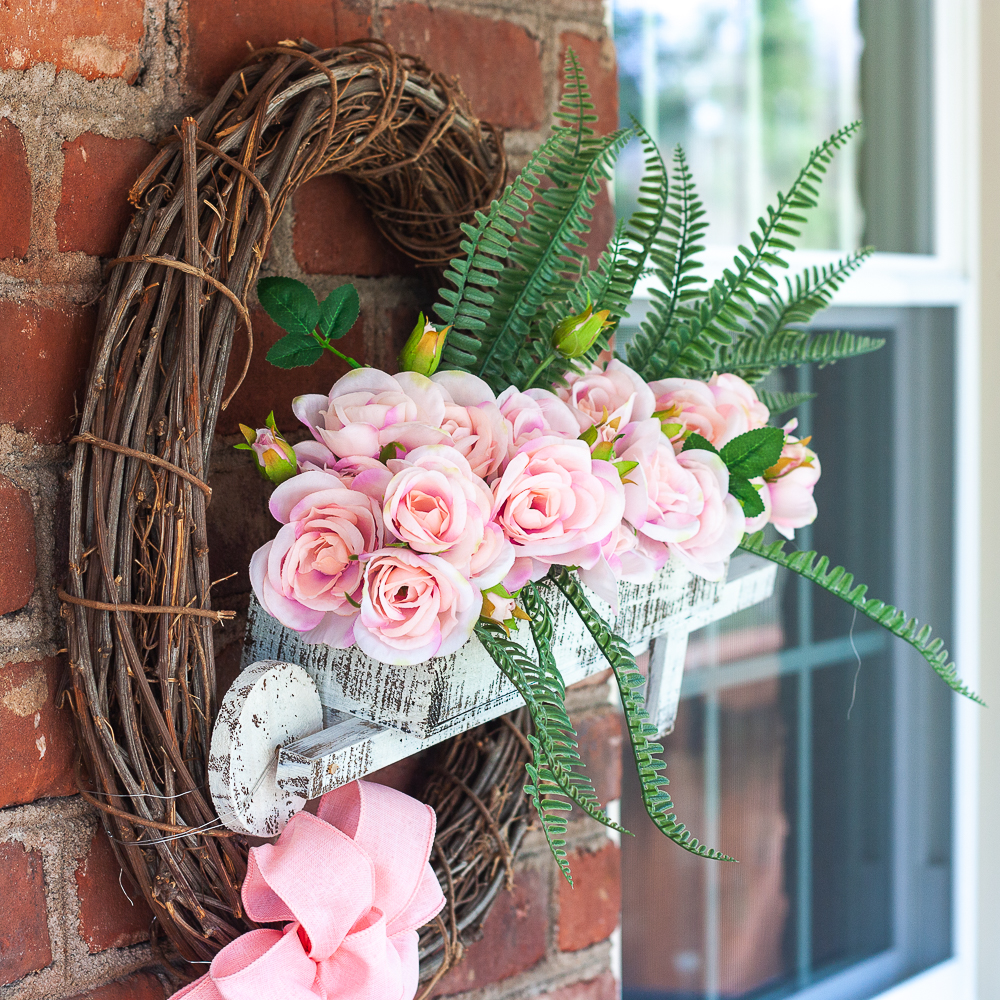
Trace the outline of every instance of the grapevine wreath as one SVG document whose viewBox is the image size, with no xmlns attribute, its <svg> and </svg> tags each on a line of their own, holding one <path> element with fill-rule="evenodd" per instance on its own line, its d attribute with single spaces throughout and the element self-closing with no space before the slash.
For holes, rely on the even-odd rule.
<svg viewBox="0 0 1000 1000">
<path fill-rule="evenodd" d="M 213 610 L 205 514 L 213 493 L 206 479 L 217 418 L 232 397 L 222 398 L 234 335 L 241 326 L 254 346 L 247 303 L 277 219 L 294 190 L 315 175 L 337 173 L 349 177 L 385 238 L 421 265 L 440 268 L 459 252 L 461 226 L 498 194 L 507 173 L 502 141 L 493 126 L 477 121 L 457 83 L 381 42 L 369 39 L 325 51 L 304 42 L 257 50 L 227 80 L 211 104 L 168 137 L 129 193 L 136 212 L 107 275 L 72 469 L 69 579 L 62 597 L 69 625 L 70 686 L 81 751 L 80 791 L 99 812 L 121 864 L 154 912 L 153 945 L 165 936 L 170 946 L 163 962 L 185 979 L 198 975 L 221 948 L 254 926 L 239 899 L 250 843 L 219 824 L 205 781 L 212 724 L 219 707 L 211 629 L 233 613 Z M 420 932 L 421 981 L 435 980 L 458 959 L 507 880 L 527 822 L 527 801 L 520 792 L 531 724 L 524 710 L 437 747 L 419 796 L 435 808 L 439 826 L 431 859 L 448 901 L 442 914 Z"/>
<path fill-rule="evenodd" d="M 357 646 L 380 664 L 411 665 L 459 652 L 472 634 L 527 707 L 442 745 L 422 765 L 421 798 L 437 812 L 437 836 L 424 841 L 442 888 L 409 928 L 407 997 L 417 988 L 417 926 L 440 911 L 419 938 L 419 975 L 428 992 L 476 932 L 509 873 L 532 803 L 558 866 L 571 882 L 564 837 L 571 805 L 617 831 L 582 767 L 554 648 L 550 599 L 560 593 L 615 673 L 647 815 L 666 837 L 702 858 L 733 860 L 694 838 L 675 815 L 630 643 L 594 609 L 582 583 L 611 605 L 622 581 L 643 588 L 676 565 L 710 582 L 725 578 L 729 557 L 739 548 L 806 577 L 914 647 L 953 690 L 972 698 L 939 638 L 822 557 L 765 541 L 765 527 L 789 537 L 815 518 L 819 456 L 793 434 L 798 422 L 768 423 L 806 399 L 761 384 L 777 368 L 856 357 L 883 346 L 876 338 L 803 329 L 870 252 L 868 247 L 779 285 L 773 274 L 813 206 L 827 163 L 860 127 L 848 124 L 819 146 L 719 279 L 708 285 L 697 272 L 706 222 L 681 150 L 675 152 L 672 182 L 656 144 L 638 125 L 598 137 L 586 82 L 571 51 L 555 129 L 508 188 L 500 137 L 476 121 L 457 86 L 375 40 L 327 50 L 289 43 L 254 53 L 198 118 L 185 118 L 130 192 L 138 210 L 109 273 L 73 468 L 68 608 L 72 694 L 82 750 L 81 792 L 101 813 L 112 841 L 175 951 L 182 977 L 254 927 L 246 909 L 266 918 L 299 912 L 275 889 L 261 890 L 261 872 L 303 835 L 333 839 L 344 801 L 385 792 L 328 790 L 315 817 L 293 815 L 273 850 L 222 827 L 232 777 L 251 800 L 258 787 L 230 755 L 208 753 L 219 705 L 210 629 L 233 613 L 212 610 L 205 512 L 211 496 L 206 473 L 237 325 L 252 333 L 247 304 L 276 218 L 296 186 L 320 172 L 350 176 L 389 242 L 445 278 L 434 313 L 447 327 L 419 318 L 395 376 L 357 365 L 324 396 L 298 396 L 292 409 L 316 439 L 291 448 L 273 424 L 243 433 L 274 490 L 269 509 L 284 527 L 250 559 L 251 580 L 260 611 L 305 642 L 335 651 Z M 343 285 L 322 302 L 295 280 L 272 276 L 258 285 L 259 302 L 288 333 L 267 355 L 278 368 L 311 365 L 357 315 L 357 290 Z M 597 192 L 614 158 L 633 137 L 643 142 L 647 168 L 638 212 L 623 221 L 593 270 L 582 252 Z M 191 994 L 213 998 L 232 963 L 249 969 L 266 946 L 267 971 L 290 975 L 284 945 L 295 948 L 308 977 L 331 977 L 344 963 L 294 936 L 300 920 L 227 948 Z M 617 359 L 609 341 L 649 263 L 658 281 L 647 318 Z M 286 556 L 291 545 L 329 544 L 336 530 L 303 527 L 311 517 L 354 518 L 360 527 L 323 563 Z M 443 427 L 448 402 L 457 410 L 485 406 L 497 430 L 468 439 Z M 351 820 L 339 832 L 373 848 L 376 840 Z M 476 472 L 457 447 L 486 447 Z M 384 929 L 391 919 L 369 900 L 361 907 Z M 293 862 L 290 890 L 295 897 L 304 880 Z M 243 677 L 276 666 L 270 654 Z"/>
</svg>

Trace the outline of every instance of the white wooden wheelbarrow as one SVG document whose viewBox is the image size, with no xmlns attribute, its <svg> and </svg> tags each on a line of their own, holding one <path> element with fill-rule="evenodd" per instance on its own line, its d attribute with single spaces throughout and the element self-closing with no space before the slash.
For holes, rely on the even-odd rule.
<svg viewBox="0 0 1000 1000">
<path fill-rule="evenodd" d="M 223 700 L 212 736 L 209 785 L 219 816 L 228 828 L 257 836 L 274 836 L 309 800 L 525 704 L 475 637 L 455 654 L 413 666 L 386 665 L 368 657 L 356 647 L 345 651 L 304 643 L 251 600 L 242 672 Z M 767 599 L 773 591 L 777 566 L 752 555 L 734 556 L 725 582 L 706 582 L 672 562 L 649 585 L 620 584 L 618 613 L 608 623 L 628 642 L 636 656 L 652 648 L 646 694 L 647 710 L 660 735 L 672 730 L 677 711 L 689 632 Z M 554 628 L 553 651 L 567 687 L 607 667 L 586 629 L 560 593 L 549 596 Z M 529 630 L 522 622 L 517 637 L 525 649 L 534 649 Z M 592 596 L 595 606 L 607 613 L 611 609 Z"/>
</svg>

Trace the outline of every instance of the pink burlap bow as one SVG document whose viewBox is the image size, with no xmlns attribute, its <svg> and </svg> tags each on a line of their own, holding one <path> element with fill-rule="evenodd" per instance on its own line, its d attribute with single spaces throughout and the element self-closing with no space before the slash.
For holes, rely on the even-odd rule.
<svg viewBox="0 0 1000 1000">
<path fill-rule="evenodd" d="M 316 816 L 303 812 L 294 816 L 276 842 L 251 849 L 242 896 L 248 915 L 257 922 L 293 921 L 281 929 L 260 929 L 246 933 L 218 952 L 207 974 L 174 995 L 174 1000 L 405 1000 L 414 998 L 418 983 L 417 928 L 432 919 L 444 905 L 442 890 L 428 862 L 435 833 L 434 809 L 392 788 L 361 780 L 324 795 Z"/>
</svg>

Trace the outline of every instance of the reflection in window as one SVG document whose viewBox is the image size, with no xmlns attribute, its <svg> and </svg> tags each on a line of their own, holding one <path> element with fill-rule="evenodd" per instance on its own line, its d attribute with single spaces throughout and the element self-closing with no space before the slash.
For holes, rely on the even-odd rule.
<svg viewBox="0 0 1000 1000">
<path fill-rule="evenodd" d="M 659 0 L 614 0 L 614 32 L 618 55 L 622 121 L 636 116 L 668 155 L 674 144 L 682 144 L 709 214 L 711 244 L 732 245 L 741 242 L 778 189 L 786 190 L 817 143 L 858 116 L 858 80 L 861 45 L 855 0 L 692 0 L 686 3 L 664 3 Z M 862 230 L 852 149 L 841 152 L 830 171 L 821 203 L 804 232 L 804 246 L 839 249 L 855 248 Z M 633 210 L 642 166 L 641 151 L 634 144 L 616 169 L 616 198 L 620 214 Z"/>
<path fill-rule="evenodd" d="M 839 601 L 793 574 L 781 570 L 772 599 L 691 635 L 676 729 L 663 740 L 671 791 L 679 816 L 699 839 L 740 859 L 736 866 L 690 856 L 662 838 L 643 815 L 636 779 L 627 766 L 622 799 L 622 822 L 636 837 L 623 837 L 623 1000 L 705 1000 L 790 997 L 821 984 L 827 1000 L 862 1000 L 951 954 L 951 694 L 918 655 Z M 945 309 L 843 311 L 829 318 L 831 325 L 889 338 L 887 347 L 873 355 L 814 371 L 810 366 L 783 372 L 779 388 L 816 391 L 819 397 L 799 408 L 800 430 L 812 436 L 824 468 L 815 492 L 820 514 L 814 526 L 796 532 L 795 547 L 817 549 L 851 570 L 879 596 L 926 620 L 951 642 L 953 314 Z"/>
</svg>

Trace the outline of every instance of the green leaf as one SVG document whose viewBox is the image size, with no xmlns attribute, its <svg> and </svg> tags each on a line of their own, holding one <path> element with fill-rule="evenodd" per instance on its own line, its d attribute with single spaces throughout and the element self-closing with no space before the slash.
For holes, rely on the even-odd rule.
<svg viewBox="0 0 1000 1000">
<path fill-rule="evenodd" d="M 276 324 L 289 333 L 311 336 L 319 320 L 320 308 L 313 291 L 300 281 L 285 277 L 268 277 L 258 280 L 257 293 L 261 305 Z"/>
<path fill-rule="evenodd" d="M 748 479 L 763 475 L 765 471 L 775 465 L 781 456 L 784 440 L 784 432 L 780 428 L 764 427 L 755 429 L 740 435 L 728 442 L 720 451 L 720 456 L 726 464 L 731 474 Z"/>
<path fill-rule="evenodd" d="M 566 567 L 553 567 L 549 575 L 583 622 L 613 671 L 618 685 L 642 792 L 643 803 L 651 820 L 663 834 L 684 849 L 701 857 L 730 861 L 734 859 L 699 843 L 671 811 L 674 805 L 665 787 L 669 782 L 663 772 L 666 764 L 656 756 L 663 751 L 661 745 L 649 741 L 649 737 L 656 735 L 655 727 L 649 723 L 643 696 L 646 680 L 638 670 L 629 647 L 621 637 L 614 634 L 591 605 L 576 577 Z"/>
<path fill-rule="evenodd" d="M 276 367 L 286 369 L 312 365 L 323 355 L 323 347 L 311 336 L 304 336 L 298 333 L 290 333 L 278 341 L 271 347 L 266 356 L 267 360 Z"/>
<path fill-rule="evenodd" d="M 334 289 L 319 305 L 319 318 L 318 322 L 320 333 L 330 340 L 340 339 L 348 332 L 357 320 L 361 308 L 357 289 L 351 283 Z"/>
<path fill-rule="evenodd" d="M 808 392 L 790 392 L 762 390 L 759 386 L 756 390 L 759 399 L 769 410 L 771 418 L 784 413 L 811 399 L 816 398 L 816 394 Z"/>
<path fill-rule="evenodd" d="M 828 571 L 829 559 L 825 555 L 818 558 L 815 551 L 796 551 L 785 553 L 783 540 L 765 544 L 763 531 L 745 536 L 739 547 L 748 552 L 763 557 L 800 575 L 838 597 L 915 648 L 952 690 L 982 705 L 986 704 L 977 694 L 964 685 L 940 638 L 930 640 L 931 629 L 928 625 L 918 628 L 919 622 L 914 618 L 907 619 L 904 612 L 878 599 L 866 599 L 867 585 L 855 585 L 853 576 L 840 566 Z"/>
<path fill-rule="evenodd" d="M 729 491 L 741 504 L 745 517 L 750 518 L 756 517 L 764 511 L 764 505 L 759 493 L 752 483 L 746 478 L 730 474 Z"/>
<path fill-rule="evenodd" d="M 692 432 L 685 441 L 682 452 L 692 450 L 705 450 L 715 454 L 720 454 L 717 450 L 707 439 L 695 432 Z"/>
</svg>

